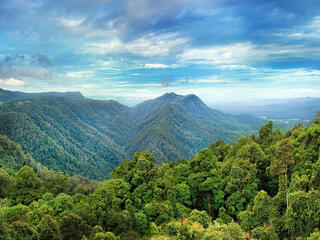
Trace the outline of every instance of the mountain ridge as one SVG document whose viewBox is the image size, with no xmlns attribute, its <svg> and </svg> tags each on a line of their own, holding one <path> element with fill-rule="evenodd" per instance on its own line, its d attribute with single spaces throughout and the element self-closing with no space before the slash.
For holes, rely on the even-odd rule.
<svg viewBox="0 0 320 240">
<path fill-rule="evenodd" d="M 113 168 L 119 165 L 123 160 L 131 158 L 136 151 L 149 151 L 157 157 L 157 163 L 184 158 L 188 158 L 217 140 L 221 139 L 228 143 L 232 143 L 238 138 L 255 132 L 266 121 L 248 116 L 238 116 L 228 115 L 208 107 L 200 98 L 193 94 L 183 96 L 173 93 L 167 93 L 154 99 L 147 100 L 131 108 L 112 100 L 95 100 L 62 93 L 57 94 L 49 94 L 30 95 L 24 99 L 12 99 L 0 105 L 0 134 L 5 135 L 20 144 L 25 152 L 30 154 L 42 164 L 52 169 L 99 179 L 107 177 Z M 16 95 L 7 90 L 7 94 Z"/>
</svg>

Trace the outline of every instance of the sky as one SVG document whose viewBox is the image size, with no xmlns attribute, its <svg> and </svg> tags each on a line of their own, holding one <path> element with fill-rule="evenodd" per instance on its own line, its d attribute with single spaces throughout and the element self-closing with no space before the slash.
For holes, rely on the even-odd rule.
<svg viewBox="0 0 320 240">
<path fill-rule="evenodd" d="M 0 0 L 0 88 L 28 92 L 59 91 L 79 91 L 86 97 L 98 99 L 113 99 L 130 106 L 145 100 L 159 96 L 167 92 L 174 92 L 178 94 L 196 94 L 207 103 L 245 101 L 256 99 L 312 97 L 320 97 L 320 5 L 318 0 L 244 0 L 240 1 L 222 0 L 65 0 Z"/>
</svg>

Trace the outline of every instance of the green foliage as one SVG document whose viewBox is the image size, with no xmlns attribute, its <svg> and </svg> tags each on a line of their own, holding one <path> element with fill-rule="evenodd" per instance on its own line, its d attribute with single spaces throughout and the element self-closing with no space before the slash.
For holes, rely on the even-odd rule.
<svg viewBox="0 0 320 240">
<path fill-rule="evenodd" d="M 142 234 L 145 234 L 147 231 L 149 227 L 149 223 L 148 218 L 145 214 L 141 212 L 138 212 L 134 214 L 135 229 Z"/>
<path fill-rule="evenodd" d="M 0 240 L 8 240 L 10 239 L 9 236 L 7 227 L 2 219 L 0 217 Z"/>
<path fill-rule="evenodd" d="M 294 237 L 302 236 L 306 237 L 310 235 L 319 225 L 320 213 L 320 191 L 316 190 L 308 193 L 301 191 L 294 192 L 289 194 L 289 200 L 290 204 L 286 214 L 287 223 L 286 226 L 291 237 L 296 238 Z"/>
<path fill-rule="evenodd" d="M 200 223 L 203 227 L 207 228 L 211 222 L 211 217 L 209 216 L 208 215 L 206 211 L 199 211 L 195 209 L 191 212 L 190 217 L 190 218 L 192 221 Z"/>
<path fill-rule="evenodd" d="M 7 197 L 8 189 L 9 185 L 12 183 L 13 179 L 8 173 L 5 169 L 0 168 L 0 198 L 3 198 Z"/>
<path fill-rule="evenodd" d="M 61 238 L 64 240 L 77 240 L 81 239 L 83 235 L 89 236 L 90 234 L 91 229 L 89 225 L 80 217 L 74 214 L 70 214 L 63 217 L 60 222 L 60 231 L 63 237 Z"/>
<path fill-rule="evenodd" d="M 205 232 L 205 230 L 202 225 L 197 222 L 193 222 L 192 220 L 185 219 L 182 221 L 178 221 L 174 220 L 167 224 L 166 229 L 167 234 L 170 235 L 176 236 L 176 238 L 180 240 L 184 239 L 191 240 L 199 240 L 203 239 Z"/>
<path fill-rule="evenodd" d="M 108 218 L 112 217 L 112 214 L 116 212 L 120 212 L 121 208 L 124 204 L 127 198 L 129 193 L 130 185 L 121 179 L 114 179 L 105 182 L 98 187 L 95 191 L 92 196 L 92 208 L 95 215 L 98 220 L 99 218 L 99 223 L 104 225 L 108 222 Z"/>
<path fill-rule="evenodd" d="M 320 199 L 320 162 L 319 158 L 320 142 L 320 129 L 318 123 L 306 127 L 298 126 L 284 134 L 272 128 L 272 122 L 262 127 L 259 137 L 247 137 L 239 139 L 233 146 L 226 145 L 221 141 L 217 141 L 188 160 L 182 159 L 177 162 L 169 162 L 158 166 L 154 156 L 145 151 L 136 153 L 130 161 L 125 161 L 113 171 L 111 179 L 100 183 L 78 176 L 70 177 L 61 172 L 50 171 L 33 161 L 30 167 L 24 166 L 18 172 L 8 169 L 0 169 L 0 239 L 52 239 L 56 240 L 71 239 L 192 239 L 198 240 L 225 239 L 319 239 Z"/>
<path fill-rule="evenodd" d="M 252 230 L 251 235 L 252 233 L 252 237 L 256 238 L 254 239 L 269 240 L 275 240 L 279 239 L 279 238 L 275 230 L 275 227 L 271 225 L 272 226 L 268 226 L 258 227 Z"/>
<path fill-rule="evenodd" d="M 262 190 L 258 193 L 254 199 L 254 203 L 252 208 L 242 212 L 239 214 L 240 224 L 244 230 L 251 230 L 259 226 L 265 226 L 271 224 L 273 224 L 277 215 L 276 209 L 273 202 L 271 198 L 266 192 Z"/>
<path fill-rule="evenodd" d="M 310 237 L 307 238 L 307 240 L 316 240 L 320 239 L 320 231 L 318 230 L 317 230 L 311 234 Z"/>
<path fill-rule="evenodd" d="M 41 196 L 41 181 L 36 174 L 35 174 L 33 169 L 27 166 L 25 166 L 19 170 L 16 174 L 14 178 L 13 182 L 10 187 L 10 192 L 9 197 L 12 203 L 12 204 L 16 204 L 21 203 L 26 205 L 31 203 L 31 202 L 40 198 Z"/>
<path fill-rule="evenodd" d="M 38 234 L 35 227 L 28 222 L 28 221 L 19 220 L 14 222 L 10 225 L 10 226 L 13 231 L 11 232 L 11 236 L 13 239 L 22 240 L 31 240 L 38 239 Z"/>
<path fill-rule="evenodd" d="M 245 234 L 243 230 L 241 228 L 237 223 L 232 222 L 228 224 L 223 224 L 216 222 L 215 223 L 215 224 L 208 229 L 203 239 L 210 240 L 230 239 L 234 239 L 241 240 L 248 239 Z"/>
<path fill-rule="evenodd" d="M 32 158 L 28 155 L 24 154 L 20 145 L 15 142 L 10 140 L 7 136 L 4 136 L 0 135 L 0 168 L 8 168 L 12 169 L 16 171 L 18 170 L 25 165 L 29 165 Z"/>
<path fill-rule="evenodd" d="M 95 240 L 117 240 L 116 236 L 111 232 L 105 232 L 107 233 L 98 232 L 100 233 L 96 233 L 94 239 Z"/>
<path fill-rule="evenodd" d="M 267 149 L 266 148 L 271 146 L 272 144 L 272 139 L 273 127 L 273 123 L 272 121 L 268 121 L 270 122 L 266 124 L 260 128 L 259 133 L 259 141 L 263 149 Z"/>
<path fill-rule="evenodd" d="M 258 181 L 257 176 L 257 172 L 256 165 L 249 162 L 249 160 L 241 158 L 231 157 L 224 162 L 222 166 L 221 172 L 226 182 L 225 192 L 227 197 L 225 201 L 226 209 L 228 214 L 232 216 L 237 216 L 239 212 L 243 211 L 248 204 L 252 203 L 253 200 L 257 192 Z"/>
<path fill-rule="evenodd" d="M 61 238 L 61 236 L 58 223 L 53 218 L 48 215 L 46 215 L 42 217 L 41 221 L 38 226 L 39 238 L 39 240 L 45 240 L 49 239 L 56 240 L 60 240 Z"/>
<path fill-rule="evenodd" d="M 149 228 L 147 234 L 151 236 L 156 235 L 160 234 L 159 233 L 159 230 L 157 226 L 154 222 L 152 222 L 149 224 Z"/>
<path fill-rule="evenodd" d="M 74 205 L 73 198 L 67 194 L 63 193 L 60 193 L 56 198 L 52 199 L 49 203 L 50 208 L 53 210 L 53 215 L 56 216 L 62 216 L 73 212 L 74 208 Z"/>
<path fill-rule="evenodd" d="M 55 195 L 59 194 L 60 193 L 67 192 L 69 189 L 71 185 L 69 177 L 61 172 L 48 171 L 44 177 L 44 184 L 45 190 L 54 194 Z"/>
<path fill-rule="evenodd" d="M 170 203 L 169 201 L 160 202 L 156 201 L 152 201 L 152 202 L 146 204 L 143 209 L 146 214 L 149 218 L 150 221 L 154 222 L 158 225 L 170 221 L 170 219 L 172 219 L 174 215 L 173 207 Z"/>
<path fill-rule="evenodd" d="M 56 171 L 62 171 L 72 175 L 81 175 L 101 180 L 109 177 L 113 169 L 130 156 L 139 151 L 150 151 L 157 159 L 158 164 L 169 160 L 176 161 L 182 158 L 189 158 L 203 148 L 220 139 L 228 143 L 234 142 L 237 138 L 256 131 L 264 121 L 260 119 L 248 116 L 238 116 L 228 115 L 210 108 L 194 95 L 181 96 L 174 94 L 167 94 L 161 97 L 144 102 L 134 107 L 130 108 L 111 100 L 107 101 L 101 101 L 84 98 L 81 94 L 59 93 L 33 94 L 19 93 L 1 90 L 0 119 L 0 134 L 5 135 L 20 144 L 25 151 L 31 154 L 36 161 L 47 167 Z M 5 165 L 16 170 L 28 163 L 19 158 L 14 164 L 0 157 L 0 168 Z M 222 161 L 228 146 L 220 143 L 215 147 L 220 162 Z"/>
</svg>

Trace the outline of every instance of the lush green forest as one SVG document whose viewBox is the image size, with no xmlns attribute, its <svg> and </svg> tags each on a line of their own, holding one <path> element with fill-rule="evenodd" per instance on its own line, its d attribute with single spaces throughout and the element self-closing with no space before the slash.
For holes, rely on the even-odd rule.
<svg viewBox="0 0 320 240">
<path fill-rule="evenodd" d="M 0 134 L 5 135 L 20 144 L 25 153 L 29 154 L 38 162 L 56 171 L 62 171 L 72 175 L 80 175 L 101 180 L 110 177 L 112 170 L 119 165 L 123 160 L 132 158 L 135 152 L 147 150 L 157 158 L 157 165 L 169 160 L 176 161 L 182 158 L 190 158 L 203 148 L 220 139 L 228 143 L 233 143 L 240 137 L 256 132 L 265 121 L 249 116 L 236 116 L 224 114 L 208 107 L 196 95 L 189 95 L 185 96 L 169 93 L 155 99 L 149 100 L 130 108 L 112 100 L 102 101 L 84 98 L 80 93 L 57 93 L 53 92 L 34 94 L 8 91 L 0 89 Z"/>
<path fill-rule="evenodd" d="M 188 160 L 164 163 L 160 166 L 156 165 L 156 158 L 147 152 L 137 152 L 130 161 L 125 161 L 112 172 L 111 179 L 100 183 L 81 177 L 71 177 L 60 172 L 50 171 L 23 153 L 20 146 L 5 137 L 0 138 L 1 169 L 0 174 L 0 239 L 63 239 L 67 240 L 94 239 L 220 239 L 301 239 L 315 240 L 320 238 L 320 162 L 319 158 L 320 136 L 320 116 L 309 126 L 298 125 L 285 133 L 273 128 L 272 121 L 260 128 L 259 134 L 241 138 L 233 145 L 229 145 L 220 140 L 215 142 Z"/>
</svg>

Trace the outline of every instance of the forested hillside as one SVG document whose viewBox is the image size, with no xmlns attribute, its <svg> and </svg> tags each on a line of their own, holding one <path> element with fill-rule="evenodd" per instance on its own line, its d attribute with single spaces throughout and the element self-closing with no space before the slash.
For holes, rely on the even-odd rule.
<svg viewBox="0 0 320 240">
<path fill-rule="evenodd" d="M 86 99 L 79 93 L 46 93 L 30 94 L 18 92 L 13 92 L 0 89 L 0 100 L 4 102 L 0 106 L 0 134 L 5 135 L 20 144 L 23 150 L 43 165 L 57 171 L 63 171 L 73 175 L 76 174 L 98 179 L 108 178 L 113 169 L 126 159 L 130 159 L 136 151 L 150 151 L 157 159 L 157 164 L 169 161 L 176 161 L 183 158 L 189 158 L 195 154 L 201 149 L 220 139 L 232 144 L 239 137 L 256 132 L 265 121 L 245 115 L 239 116 L 227 115 L 208 107 L 195 95 L 182 96 L 173 93 L 169 93 L 155 99 L 149 100 L 130 108 L 112 100 L 104 101 Z"/>
<path fill-rule="evenodd" d="M 164 163 L 160 166 L 156 166 L 156 158 L 147 152 L 137 152 L 130 161 L 125 161 L 112 172 L 112 178 L 98 185 L 89 182 L 71 187 L 71 178 L 65 174 L 49 171 L 45 172 L 25 166 L 17 172 L 7 169 L 0 169 L 0 233 L 1 239 L 54 239 L 58 240 L 99 239 L 203 239 L 211 240 L 230 239 L 301 239 L 314 240 L 320 238 L 319 226 L 320 210 L 320 164 L 319 160 L 320 136 L 320 120 L 319 115 L 311 126 L 298 125 L 285 133 L 273 128 L 272 121 L 261 127 L 257 136 L 244 137 L 237 140 L 235 144 L 230 145 L 218 140 L 189 159 Z"/>
</svg>

